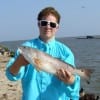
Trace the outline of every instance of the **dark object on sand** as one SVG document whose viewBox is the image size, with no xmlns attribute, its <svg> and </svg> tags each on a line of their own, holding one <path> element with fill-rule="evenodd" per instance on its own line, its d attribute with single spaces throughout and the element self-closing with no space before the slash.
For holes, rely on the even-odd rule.
<svg viewBox="0 0 100 100">
<path fill-rule="evenodd" d="M 80 93 L 80 99 L 78 100 L 99 100 L 100 98 L 100 97 L 95 94 L 91 93 L 85 93 L 83 88 L 81 88 Z"/>
</svg>

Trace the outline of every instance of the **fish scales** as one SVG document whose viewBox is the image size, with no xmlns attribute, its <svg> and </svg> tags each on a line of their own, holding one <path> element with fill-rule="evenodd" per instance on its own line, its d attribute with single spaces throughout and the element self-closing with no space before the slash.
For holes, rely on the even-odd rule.
<svg viewBox="0 0 100 100">
<path fill-rule="evenodd" d="M 88 82 L 90 78 L 91 74 L 93 71 L 92 69 L 79 69 L 75 68 L 71 65 L 62 61 L 62 60 L 55 58 L 48 54 L 44 52 L 37 49 L 25 46 L 22 46 L 18 48 L 18 49 L 21 55 L 22 54 L 26 60 L 30 63 L 35 66 L 35 67 L 38 71 L 40 70 L 56 75 L 56 73 L 58 70 L 64 68 L 62 69 L 70 71 L 72 74 L 77 74 L 83 78 Z"/>
</svg>

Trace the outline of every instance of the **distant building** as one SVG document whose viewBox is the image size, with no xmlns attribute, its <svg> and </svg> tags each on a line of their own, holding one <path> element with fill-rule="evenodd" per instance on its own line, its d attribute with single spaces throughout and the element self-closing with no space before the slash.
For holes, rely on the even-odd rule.
<svg viewBox="0 0 100 100">
<path fill-rule="evenodd" d="M 85 37 L 88 39 L 93 39 L 94 37 L 89 35 Z"/>
</svg>

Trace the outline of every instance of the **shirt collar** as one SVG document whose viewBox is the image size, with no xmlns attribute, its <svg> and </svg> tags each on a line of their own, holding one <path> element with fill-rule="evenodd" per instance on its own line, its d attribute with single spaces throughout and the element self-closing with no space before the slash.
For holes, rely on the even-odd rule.
<svg viewBox="0 0 100 100">
<path fill-rule="evenodd" d="M 51 46 L 55 44 L 55 37 L 53 38 L 47 42 L 42 41 L 38 36 L 38 41 L 42 44 L 47 46 L 47 45 Z"/>
</svg>

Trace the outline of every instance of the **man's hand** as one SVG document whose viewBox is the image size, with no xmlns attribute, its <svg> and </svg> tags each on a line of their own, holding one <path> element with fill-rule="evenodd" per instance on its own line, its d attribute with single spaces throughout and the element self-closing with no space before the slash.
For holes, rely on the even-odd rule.
<svg viewBox="0 0 100 100">
<path fill-rule="evenodd" d="M 25 59 L 23 55 L 19 55 L 18 59 L 19 59 L 21 65 L 26 65 L 30 63 Z"/>
<path fill-rule="evenodd" d="M 9 69 L 12 74 L 15 75 L 17 74 L 20 68 L 20 67 L 24 65 L 25 67 L 28 63 L 29 65 L 28 61 L 26 61 L 24 57 L 21 55 L 19 55 L 15 62 L 13 64 Z"/>
<path fill-rule="evenodd" d="M 56 74 L 58 78 L 64 82 L 65 83 L 69 84 L 73 84 L 75 79 L 74 75 L 70 74 L 72 73 L 68 71 L 63 69 L 59 69 Z"/>
</svg>

